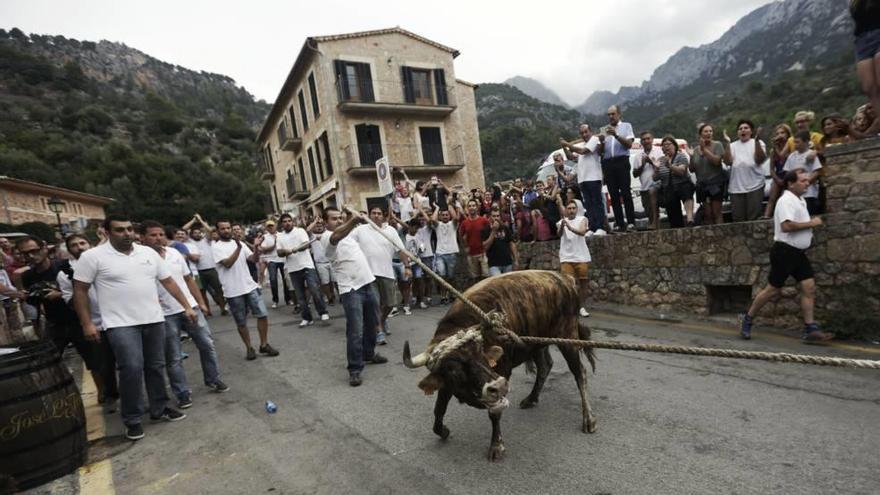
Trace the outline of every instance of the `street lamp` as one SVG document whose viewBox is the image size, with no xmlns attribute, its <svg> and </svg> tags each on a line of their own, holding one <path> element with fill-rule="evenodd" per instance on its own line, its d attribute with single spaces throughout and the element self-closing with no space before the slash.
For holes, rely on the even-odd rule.
<svg viewBox="0 0 880 495">
<path fill-rule="evenodd" d="M 61 213 L 65 204 L 61 199 L 56 196 L 51 196 L 47 202 L 48 206 L 51 211 L 55 213 L 56 217 L 57 225 L 59 233 L 63 234 L 62 226 L 60 217 L 60 213 Z"/>
</svg>

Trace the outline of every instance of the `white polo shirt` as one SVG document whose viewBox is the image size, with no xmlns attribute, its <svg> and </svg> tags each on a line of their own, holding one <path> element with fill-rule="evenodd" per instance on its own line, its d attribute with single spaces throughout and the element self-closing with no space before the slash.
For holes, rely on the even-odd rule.
<svg viewBox="0 0 880 495">
<path fill-rule="evenodd" d="M 237 247 L 235 241 L 231 240 L 227 241 L 219 240 L 211 244 L 213 259 L 217 260 L 215 266 L 220 280 L 224 295 L 227 298 L 248 294 L 259 287 L 252 277 L 248 268 L 246 259 L 253 254 L 244 242 L 241 243 L 241 250 L 238 257 L 230 268 L 224 267 L 220 262 L 233 254 Z"/>
<path fill-rule="evenodd" d="M 94 285 L 89 287 L 88 293 L 90 316 L 90 320 L 100 331 L 104 330 L 100 314 L 100 310 Z M 73 290 L 72 281 L 64 271 L 59 271 L 56 281 L 62 294 L 62 297 L 65 303 L 70 304 L 73 297 Z M 71 268 L 75 270 L 77 260 L 72 258 L 70 261 Z M 5 271 L 0 271 L 0 282 L 2 282 L 3 275 L 5 275 Z"/>
<path fill-rule="evenodd" d="M 330 243 L 331 231 L 326 231 L 320 236 L 320 241 L 324 248 L 326 256 L 330 261 L 335 272 L 340 295 L 359 289 L 375 280 L 367 260 L 356 239 L 352 237 L 353 231 L 334 246 Z"/>
<path fill-rule="evenodd" d="M 183 256 L 175 249 L 170 249 L 166 248 L 164 251 L 165 255 L 164 260 L 168 265 L 172 278 L 183 293 L 191 309 L 197 305 L 196 301 L 185 282 L 184 277 L 191 273 Z M 174 297 L 157 281 L 157 286 L 159 293 L 159 299 L 165 316 L 175 315 L 184 311 L 184 309 Z"/>
<path fill-rule="evenodd" d="M 76 265 L 74 276 L 75 280 L 94 285 L 104 327 L 110 329 L 115 328 L 164 322 L 164 315 L 160 305 L 156 281 L 165 279 L 171 276 L 168 266 L 154 250 L 137 244 L 133 245 L 132 250 L 129 254 L 122 253 L 113 248 L 109 241 L 83 253 Z"/>
<path fill-rule="evenodd" d="M 593 134 L 589 140 L 581 145 L 591 151 L 585 154 L 579 154 L 577 162 L 577 179 L 578 183 L 590 181 L 602 181 L 602 172 L 600 158 L 596 151 L 600 144 L 599 138 Z"/>
<path fill-rule="evenodd" d="M 805 250 L 809 248 L 812 240 L 812 228 L 804 229 L 793 232 L 783 232 L 781 225 L 786 221 L 791 221 L 801 223 L 810 221 L 810 216 L 804 199 L 797 196 L 789 190 L 785 190 L 776 203 L 774 215 L 774 241 L 782 242 L 798 249 Z"/>
<path fill-rule="evenodd" d="M 585 239 L 585 235 L 578 235 L 566 228 L 562 227 L 562 219 L 557 224 L 557 230 L 560 234 L 560 247 L 559 254 L 561 263 L 576 263 L 591 262 L 591 256 Z M 587 223 L 586 217 L 578 216 L 573 220 L 566 220 L 574 227 L 580 229 L 586 227 Z"/>
<path fill-rule="evenodd" d="M 189 239 L 183 243 L 188 249 L 190 254 L 196 255 L 200 255 L 202 254 L 197 244 L 193 240 Z M 198 264 L 187 259 L 187 263 L 193 276 L 198 276 Z"/>
<path fill-rule="evenodd" d="M 818 157 L 814 157 L 812 161 L 808 160 L 809 151 L 802 153 L 796 150 L 790 153 L 784 165 L 784 171 L 803 169 L 805 173 L 811 175 L 817 170 L 821 169 L 822 165 Z M 819 186 L 817 182 L 810 185 L 803 196 L 805 198 L 819 198 Z"/>
<path fill-rule="evenodd" d="M 290 232 L 279 232 L 277 236 L 277 248 L 284 250 L 291 250 L 309 241 L 309 236 L 305 229 L 298 227 L 293 227 Z M 285 270 L 289 273 L 300 271 L 309 268 L 314 269 L 314 265 L 309 248 L 305 250 L 290 254 L 284 258 Z"/>
<path fill-rule="evenodd" d="M 216 268 L 212 250 L 212 243 L 207 235 L 200 240 L 192 242 L 197 246 L 200 255 L 200 259 L 197 263 L 197 270 L 207 270 Z"/>
<path fill-rule="evenodd" d="M 383 232 L 395 239 L 397 243 L 390 242 L 381 234 L 368 225 L 359 225 L 347 236 L 356 241 L 364 255 L 370 268 L 371 273 L 375 276 L 393 279 L 395 278 L 392 262 L 394 256 L 403 246 L 397 231 L 387 223 L 381 227 Z"/>
</svg>

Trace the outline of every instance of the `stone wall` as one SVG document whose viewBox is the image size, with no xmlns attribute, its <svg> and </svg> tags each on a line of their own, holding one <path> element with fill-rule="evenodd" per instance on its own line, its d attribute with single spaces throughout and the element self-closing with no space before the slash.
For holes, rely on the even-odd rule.
<svg viewBox="0 0 880 495">
<path fill-rule="evenodd" d="M 773 221 L 761 221 L 595 237 L 588 240 L 593 259 L 590 273 L 592 296 L 597 301 L 703 315 L 718 311 L 731 313 L 745 310 L 749 299 L 766 285 L 769 268 L 769 250 L 773 240 Z M 808 253 L 816 273 L 817 291 L 816 305 L 817 319 L 826 327 L 842 334 L 867 336 L 880 333 L 880 138 L 828 149 L 826 162 L 827 213 L 823 216 L 824 226 L 814 230 L 813 246 Z M 799 306 L 794 280 L 789 280 L 781 298 L 765 307 L 760 316 L 760 323 L 791 327 L 800 326 Z M 558 241 L 520 245 L 522 268 L 558 269 Z"/>
</svg>

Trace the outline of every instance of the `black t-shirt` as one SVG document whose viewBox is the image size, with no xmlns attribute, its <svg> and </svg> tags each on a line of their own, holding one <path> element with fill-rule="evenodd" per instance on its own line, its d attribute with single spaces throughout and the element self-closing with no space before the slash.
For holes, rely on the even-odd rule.
<svg viewBox="0 0 880 495">
<path fill-rule="evenodd" d="M 487 260 L 489 266 L 503 266 L 512 265 L 513 261 L 511 251 L 510 244 L 513 240 L 513 233 L 509 226 L 503 224 L 496 233 L 495 239 L 492 244 L 486 251 Z M 482 229 L 481 238 L 484 241 L 489 238 L 491 231 L 491 226 Z"/>
<path fill-rule="evenodd" d="M 50 268 L 40 274 L 33 267 L 22 275 L 22 282 L 25 290 L 32 293 L 36 290 L 43 288 L 58 290 L 57 279 L 58 273 L 63 270 L 66 275 L 71 272 L 69 261 L 55 261 L 51 262 Z M 77 314 L 60 298 L 52 301 L 45 300 L 39 294 L 34 297 L 28 297 L 28 302 L 35 305 L 42 305 L 44 309 L 47 320 L 60 324 L 78 324 Z"/>
<path fill-rule="evenodd" d="M 435 186 L 428 187 L 427 194 L 432 209 L 436 204 L 440 209 L 442 211 L 448 209 L 448 205 L 447 198 L 449 193 L 447 189 L 443 187 Z"/>
<path fill-rule="evenodd" d="M 880 3 L 875 0 L 853 0 L 850 4 L 850 12 L 854 22 L 854 35 L 857 36 L 869 31 L 880 29 Z"/>
</svg>

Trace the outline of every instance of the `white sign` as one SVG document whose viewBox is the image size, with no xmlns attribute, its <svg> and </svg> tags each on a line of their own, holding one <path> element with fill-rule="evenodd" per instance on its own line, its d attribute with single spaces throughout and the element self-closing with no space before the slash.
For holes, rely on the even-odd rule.
<svg viewBox="0 0 880 495">
<path fill-rule="evenodd" d="M 379 193 L 383 196 L 393 193 L 393 185 L 390 168 L 386 157 L 383 157 L 375 162 L 377 176 L 379 187 Z"/>
</svg>

